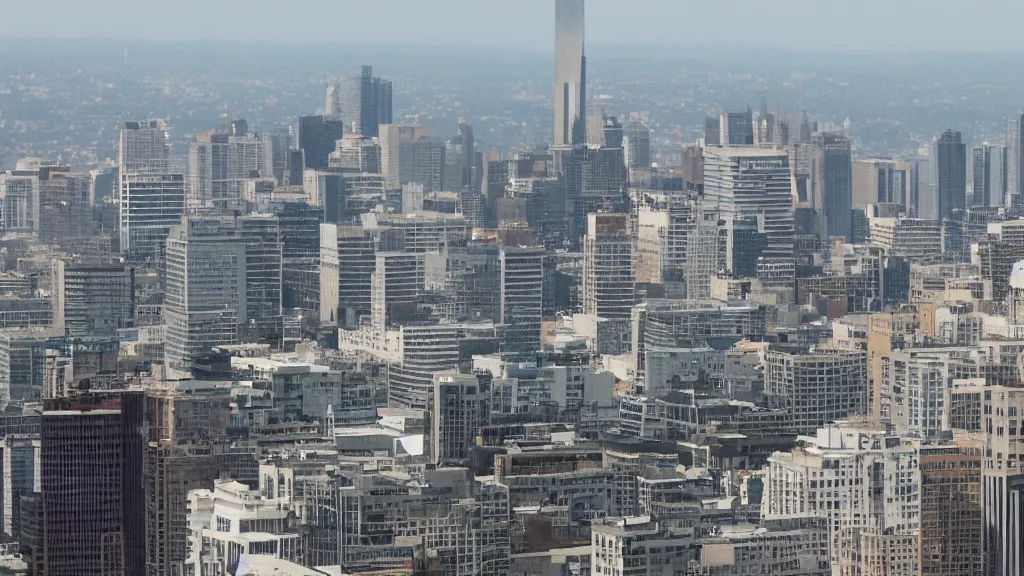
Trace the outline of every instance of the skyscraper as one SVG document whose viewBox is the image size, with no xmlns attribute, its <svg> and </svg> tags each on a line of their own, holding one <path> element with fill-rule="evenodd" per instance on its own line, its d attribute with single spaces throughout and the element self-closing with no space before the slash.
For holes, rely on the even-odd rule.
<svg viewBox="0 0 1024 576">
<path fill-rule="evenodd" d="M 810 150 L 811 188 L 811 202 L 820 222 L 818 231 L 823 242 L 833 237 L 842 237 L 848 242 L 852 242 L 852 160 L 849 140 L 845 135 L 834 133 L 818 133 L 813 136 Z"/>
<path fill-rule="evenodd" d="M 233 223 L 226 218 L 189 217 L 172 230 L 167 245 L 165 314 L 166 330 L 165 354 L 167 367 L 188 373 L 196 356 L 219 344 L 234 344 L 238 343 L 239 325 L 247 321 L 246 264 L 246 242 L 238 234 Z"/>
<path fill-rule="evenodd" d="M 720 130 L 720 136 L 719 141 L 721 146 L 754 146 L 753 114 L 749 107 L 744 111 L 736 112 L 727 112 L 721 115 L 719 126 Z"/>
<path fill-rule="evenodd" d="M 119 329 L 134 327 L 135 301 L 134 268 L 117 265 L 91 265 L 54 259 L 51 274 L 51 294 L 54 310 L 54 327 L 65 331 L 69 336 L 116 336 Z"/>
<path fill-rule="evenodd" d="M 1008 186 L 1007 161 L 1008 156 L 1007 148 L 1000 146 L 993 146 L 986 142 L 982 146 L 971 149 L 971 167 L 972 177 L 971 181 L 972 199 L 971 205 L 981 207 L 996 207 L 1004 204 Z"/>
<path fill-rule="evenodd" d="M 392 123 L 392 82 L 373 76 L 372 66 L 362 66 L 360 75 L 342 78 L 327 87 L 327 98 L 325 114 L 338 118 L 342 121 L 345 131 L 369 137 L 379 136 L 379 125 Z"/>
<path fill-rule="evenodd" d="M 343 137 L 343 122 L 339 119 L 328 116 L 304 116 L 299 118 L 298 125 L 298 148 L 304 152 L 305 158 L 305 168 L 318 169 L 326 169 L 329 165 L 329 155 L 336 150 L 336 142 Z"/>
<path fill-rule="evenodd" d="M 248 341 L 270 342 L 275 343 L 280 340 L 282 327 L 282 246 L 280 223 L 277 217 L 269 214 L 251 214 L 237 218 L 238 232 L 246 244 L 246 309 L 248 318 L 247 331 Z"/>
<path fill-rule="evenodd" d="M 936 195 L 938 204 L 938 220 L 951 218 L 954 210 L 966 208 L 967 172 L 967 151 L 960 132 L 952 130 L 946 130 L 937 140 L 935 144 Z"/>
<path fill-rule="evenodd" d="M 499 323 L 506 325 L 505 340 L 505 350 L 529 353 L 535 352 L 541 348 L 541 328 L 543 301 L 543 270 L 545 254 L 543 247 L 522 246 L 514 247 L 506 246 L 501 248 L 499 256 L 500 268 L 500 296 Z"/>
<path fill-rule="evenodd" d="M 704 168 L 705 202 L 718 209 L 721 216 L 732 224 L 729 240 L 733 263 L 729 269 L 736 269 L 737 252 L 755 249 L 753 245 L 743 244 L 738 233 L 748 224 L 766 238 L 767 244 L 758 254 L 749 254 L 757 264 L 758 275 L 766 285 L 782 287 L 792 286 L 795 262 L 794 257 L 794 215 L 790 181 L 789 158 L 785 152 L 766 149 L 744 148 L 707 148 L 704 152 Z"/>
<path fill-rule="evenodd" d="M 584 243 L 584 265 L 583 276 L 584 298 L 584 313 L 615 320 L 630 319 L 636 296 L 635 269 L 633 263 L 633 236 L 630 214 L 592 213 L 588 215 L 588 225 Z"/>
<path fill-rule="evenodd" d="M 1012 199 L 1016 199 L 1024 188 L 1021 183 L 1024 179 L 1024 128 L 1024 113 L 1009 117 L 1008 122 L 1006 139 L 1007 159 L 1007 178 L 1008 196 Z"/>
<path fill-rule="evenodd" d="M 164 121 L 149 120 L 144 122 L 128 121 L 121 124 L 119 148 L 119 223 L 121 248 L 132 260 L 161 259 L 167 235 L 171 226 L 178 224 L 184 211 L 185 197 L 185 178 L 183 166 L 171 158 L 168 132 Z"/>
<path fill-rule="evenodd" d="M 141 392 L 124 392 L 119 394 L 90 394 L 47 401 L 42 415 L 40 458 L 43 544 L 41 550 L 44 573 L 52 576 L 90 574 L 128 575 L 145 573 L 145 512 L 142 476 L 142 449 L 143 404 Z"/>
<path fill-rule="evenodd" d="M 257 134 L 237 135 L 225 132 L 212 131 L 197 134 L 196 141 L 191 143 L 189 149 L 189 207 L 205 207 L 216 206 L 223 209 L 240 209 L 243 202 L 245 182 L 255 176 L 266 178 L 273 177 L 273 149 L 269 140 Z M 243 120 L 237 120 L 236 128 L 241 130 Z"/>
<path fill-rule="evenodd" d="M 473 187 L 476 180 L 474 172 L 475 156 L 475 146 L 472 126 L 466 123 L 464 118 L 460 118 L 459 127 L 459 139 L 461 147 L 461 185 L 464 187 Z"/>
<path fill-rule="evenodd" d="M 642 121 L 634 119 L 629 121 L 624 128 L 624 134 L 623 146 L 625 154 L 625 162 L 630 169 L 650 169 L 652 164 L 651 141 L 651 135 L 650 128 Z"/>
<path fill-rule="evenodd" d="M 555 8 L 556 12 L 555 64 L 554 79 L 554 124 L 553 141 L 554 145 L 582 144 L 585 140 L 586 99 L 586 61 L 584 53 L 585 35 L 585 11 L 584 0 L 556 0 Z"/>
</svg>

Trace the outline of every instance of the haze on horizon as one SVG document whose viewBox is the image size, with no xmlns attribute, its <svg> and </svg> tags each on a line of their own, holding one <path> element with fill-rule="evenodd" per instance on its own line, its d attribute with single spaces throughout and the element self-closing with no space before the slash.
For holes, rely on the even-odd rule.
<svg viewBox="0 0 1024 576">
<path fill-rule="evenodd" d="M 460 44 L 550 51 L 554 39 L 554 0 L 383 0 L 372 2 L 308 0 L 285 5 L 275 0 L 179 0 L 153 9 L 153 3 L 134 0 L 54 0 L 50 2 L 16 2 L 5 13 L 12 25 L 5 32 L 6 38 L 97 38 L 172 41 L 215 39 L 235 41 L 256 40 L 291 43 L 328 42 L 383 44 Z M 672 46 L 714 45 L 767 47 L 846 52 L 925 51 L 1001 51 L 1024 50 L 1024 36 L 1019 35 L 1019 22 L 1024 21 L 1024 1 L 995 0 L 986 4 L 987 18 L 964 18 L 964 4 L 950 0 L 861 0 L 857 2 L 810 0 L 731 0 L 727 2 L 687 2 L 679 0 L 587 0 L 587 43 L 597 45 Z"/>
</svg>

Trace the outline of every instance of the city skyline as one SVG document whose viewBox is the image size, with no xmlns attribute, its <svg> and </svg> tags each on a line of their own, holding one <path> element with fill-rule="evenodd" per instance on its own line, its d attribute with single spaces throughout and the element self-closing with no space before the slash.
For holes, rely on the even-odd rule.
<svg viewBox="0 0 1024 576">
<path fill-rule="evenodd" d="M 167 13 L 109 0 L 103 30 L 183 37 L 216 29 L 219 42 L 0 41 L 0 576 L 322 576 L 372 573 L 393 576 L 1024 576 L 1018 538 L 1024 528 L 1024 224 L 1024 81 L 1011 74 L 1022 58 L 842 56 L 768 49 L 602 48 L 594 59 L 588 38 L 713 37 L 757 42 L 766 30 L 789 43 L 837 47 L 881 39 L 892 24 L 904 29 L 954 19 L 941 0 L 907 17 L 916 0 L 880 12 L 877 0 L 851 6 L 805 1 L 689 5 L 652 0 L 393 1 L 320 7 L 314 1 L 283 15 L 275 30 L 313 41 L 329 26 L 359 49 L 282 46 L 255 21 L 263 2 L 184 0 Z M 522 58 L 509 48 L 465 48 L 484 34 L 499 44 L 509 30 L 554 50 Z M 445 34 L 456 43 L 445 49 L 408 48 Z M 413 42 L 385 50 L 357 43 L 370 32 L 376 42 Z M 34 21 L 27 7 L 14 21 Z"/>
</svg>

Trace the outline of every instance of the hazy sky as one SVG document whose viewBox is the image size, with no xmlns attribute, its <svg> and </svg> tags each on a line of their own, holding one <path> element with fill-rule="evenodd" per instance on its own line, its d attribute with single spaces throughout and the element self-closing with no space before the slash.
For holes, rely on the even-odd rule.
<svg viewBox="0 0 1024 576">
<path fill-rule="evenodd" d="M 149 0 L 13 0 L 4 8 L 5 34 L 23 37 L 90 37 L 165 40 L 221 39 L 228 40 L 265 39 L 280 42 L 327 42 L 497 45 L 550 52 L 553 41 L 553 0 L 174 0 L 166 3 Z M 1020 22 L 1024 21 L 1024 3 L 1019 0 L 988 0 L 981 11 L 959 0 L 587 0 L 587 41 L 594 45 L 765 45 L 813 50 L 862 51 L 909 50 L 1024 50 L 1024 34 L 1020 34 Z"/>
</svg>

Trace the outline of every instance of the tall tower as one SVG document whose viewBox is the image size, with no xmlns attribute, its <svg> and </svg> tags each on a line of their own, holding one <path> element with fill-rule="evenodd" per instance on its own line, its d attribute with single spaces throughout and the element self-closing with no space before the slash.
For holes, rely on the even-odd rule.
<svg viewBox="0 0 1024 576">
<path fill-rule="evenodd" d="M 850 140 L 840 133 L 822 132 L 813 135 L 810 152 L 811 174 L 810 182 L 812 206 L 819 221 L 818 231 L 823 242 L 828 242 L 831 237 L 842 237 L 847 242 L 853 242 L 852 225 L 852 161 Z"/>
<path fill-rule="evenodd" d="M 1022 170 L 1024 155 L 1024 131 L 1022 127 L 1024 123 L 1024 113 L 1009 117 L 1008 121 L 1006 141 L 1007 153 L 1007 196 L 1016 201 L 1023 188 L 1021 184 L 1024 179 L 1024 170 Z M 1015 206 L 1014 201 L 1010 204 Z"/>
<path fill-rule="evenodd" d="M 392 82 L 373 76 L 373 66 L 362 66 L 359 75 L 339 79 L 327 87 L 326 114 L 342 120 L 346 133 L 357 133 L 369 137 L 378 137 L 380 124 L 392 124 L 393 98 Z"/>
<path fill-rule="evenodd" d="M 585 33 L 585 15 L 584 0 L 556 0 L 556 27 L 555 50 L 554 91 L 554 124 L 553 143 L 557 145 L 580 144 L 585 143 L 586 95 L 586 62 L 584 53 Z"/>
<path fill-rule="evenodd" d="M 193 360 L 217 344 L 238 344 L 239 327 L 248 321 L 247 306 L 249 301 L 247 293 L 246 244 L 237 231 L 236 224 L 226 217 L 184 217 L 182 223 L 172 228 L 167 240 L 165 317 L 167 336 L 165 350 L 166 366 L 185 373 L 191 370 Z"/>
<path fill-rule="evenodd" d="M 40 453 L 41 494 L 42 562 L 45 574 L 57 576 L 84 574 L 108 574 L 116 576 L 145 573 L 145 512 L 142 476 L 142 392 L 124 392 L 116 394 L 83 394 L 75 397 L 46 400 L 40 423 L 41 448 Z"/>
<path fill-rule="evenodd" d="M 966 208 L 967 170 L 967 151 L 960 132 L 947 129 L 936 141 L 935 162 L 938 209 L 938 221 L 952 217 L 954 210 Z"/>
<path fill-rule="evenodd" d="M 123 121 L 120 128 L 119 151 L 119 225 L 121 249 L 133 260 L 161 259 L 164 244 L 170 227 L 179 223 L 185 207 L 185 168 L 170 155 L 170 141 L 166 124 L 162 120 Z"/>
</svg>

